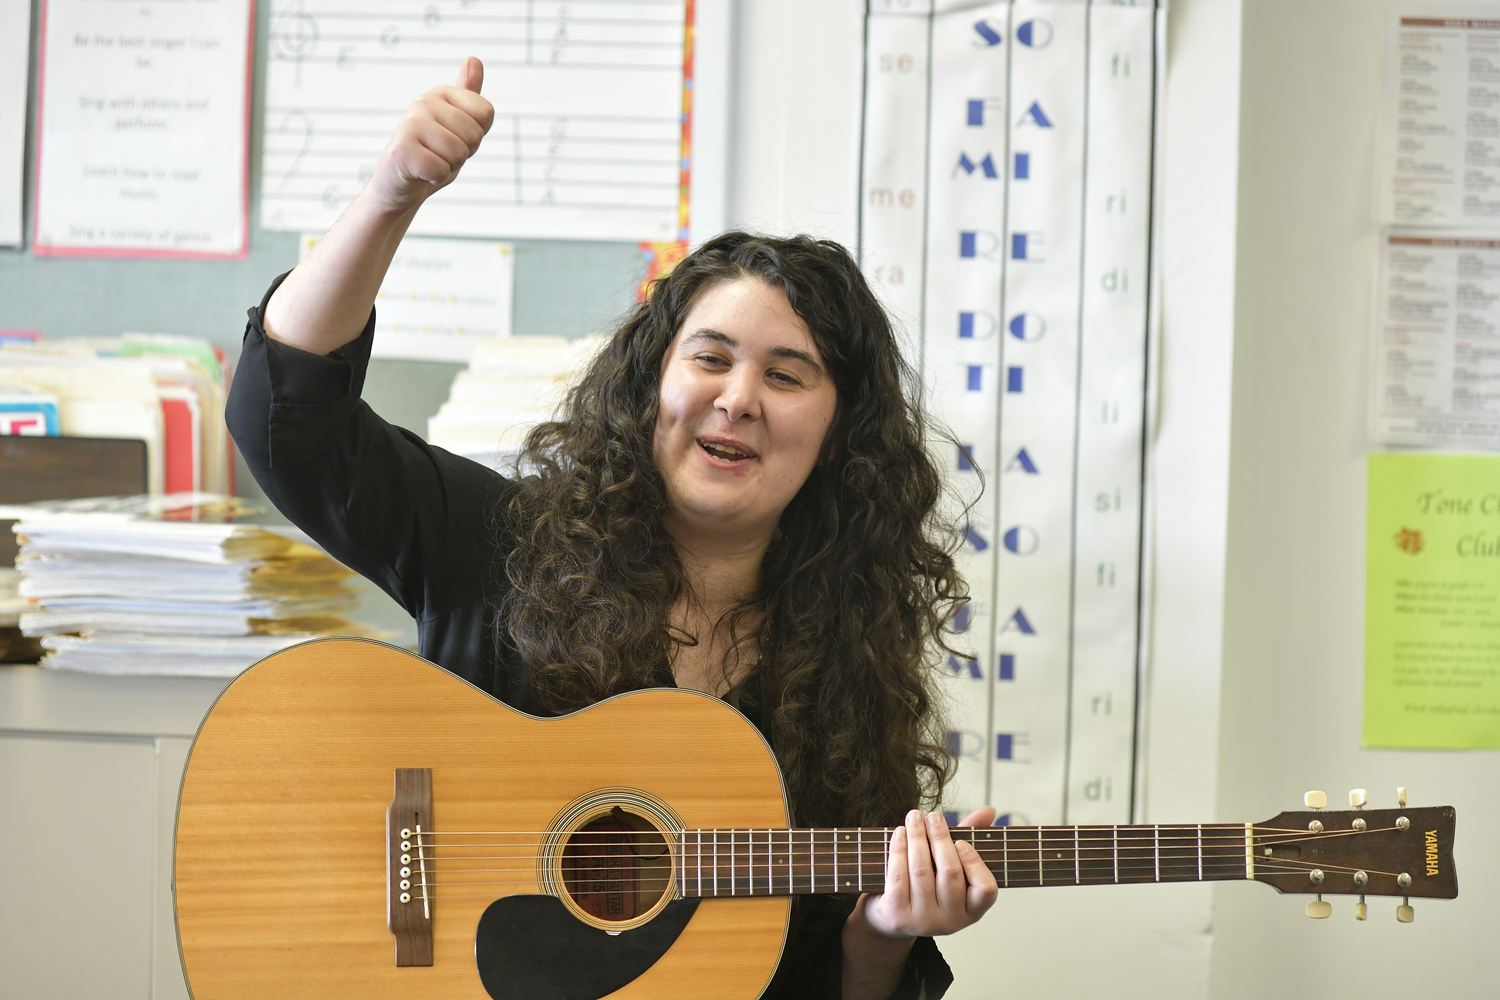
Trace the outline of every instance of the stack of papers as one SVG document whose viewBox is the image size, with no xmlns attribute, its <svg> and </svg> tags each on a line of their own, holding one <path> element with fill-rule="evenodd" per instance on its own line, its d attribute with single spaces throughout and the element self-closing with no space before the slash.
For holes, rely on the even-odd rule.
<svg viewBox="0 0 1500 1000">
<path fill-rule="evenodd" d="M 592 337 L 572 341 L 561 337 L 522 336 L 486 338 L 477 343 L 468 369 L 457 374 L 448 399 L 428 423 L 428 442 L 505 472 L 511 471 L 530 430 L 537 424 L 554 419 L 565 400 L 566 392 L 606 343 L 608 338 Z"/>
<path fill-rule="evenodd" d="M 18 626 L 20 616 L 28 607 L 27 601 L 19 595 L 20 573 L 8 567 L 0 567 L 0 663 L 23 662 L 35 662 L 40 655 L 35 640 L 23 637 Z"/>
<path fill-rule="evenodd" d="M 307 639 L 331 635 L 371 636 L 372 631 L 343 617 L 358 603 L 356 593 L 343 584 L 353 572 L 287 532 L 242 522 L 243 517 L 256 513 L 234 498 L 220 495 L 175 494 L 0 507 L 0 516 L 17 518 L 19 596 L 28 603 L 18 622 L 24 635 L 41 638 L 44 667 L 100 673 L 233 676 L 260 658 Z"/>
<path fill-rule="evenodd" d="M 20 615 L 28 609 L 28 601 L 19 594 L 21 575 L 19 571 L 6 567 L 0 567 L 0 629 L 18 627 Z"/>
<path fill-rule="evenodd" d="M 8 433 L 46 433 L 72 436 L 141 439 L 147 442 L 148 485 L 151 492 L 233 492 L 233 457 L 223 413 L 231 373 L 223 353 L 202 339 L 155 334 L 126 334 L 120 337 L 0 342 L 0 411 L 9 405 L 19 410 L 30 400 L 42 413 L 42 423 Z M 50 420 L 45 407 L 50 400 Z"/>
</svg>

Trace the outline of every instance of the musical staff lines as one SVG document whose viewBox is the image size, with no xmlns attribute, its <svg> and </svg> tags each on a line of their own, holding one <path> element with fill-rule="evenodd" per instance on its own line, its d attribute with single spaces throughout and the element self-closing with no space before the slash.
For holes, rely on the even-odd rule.
<svg viewBox="0 0 1500 1000">
<path fill-rule="evenodd" d="M 486 64 L 485 94 L 496 106 L 496 121 L 483 146 L 453 185 L 436 195 L 420 214 L 412 232 L 451 235 L 648 240 L 674 239 L 682 163 L 683 0 L 556 2 L 530 0 L 273 0 L 262 175 L 262 225 L 268 229 L 319 230 L 329 226 L 372 173 L 377 158 L 411 98 L 451 78 L 466 55 L 478 55 Z"/>
</svg>

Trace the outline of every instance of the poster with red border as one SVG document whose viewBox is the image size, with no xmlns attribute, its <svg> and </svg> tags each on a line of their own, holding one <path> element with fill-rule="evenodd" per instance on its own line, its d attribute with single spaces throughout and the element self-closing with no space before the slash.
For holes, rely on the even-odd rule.
<svg viewBox="0 0 1500 1000">
<path fill-rule="evenodd" d="M 203 259 L 244 258 L 248 248 L 249 190 L 248 156 L 255 0 L 133 0 L 129 3 L 101 3 L 96 0 L 45 0 L 41 16 L 34 248 L 35 255 Z"/>
</svg>

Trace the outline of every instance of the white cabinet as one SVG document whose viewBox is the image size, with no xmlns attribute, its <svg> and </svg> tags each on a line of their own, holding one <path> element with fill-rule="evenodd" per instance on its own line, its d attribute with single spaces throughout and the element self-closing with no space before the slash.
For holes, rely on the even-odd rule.
<svg viewBox="0 0 1500 1000">
<path fill-rule="evenodd" d="M 97 677 L 0 666 L 0 804 L 6 849 L 4 906 L 0 906 L 0 997 L 22 1000 L 136 1000 L 181 1000 L 188 996 L 177 951 L 171 892 L 172 846 L 178 788 L 193 734 L 224 682 L 185 679 Z"/>
</svg>

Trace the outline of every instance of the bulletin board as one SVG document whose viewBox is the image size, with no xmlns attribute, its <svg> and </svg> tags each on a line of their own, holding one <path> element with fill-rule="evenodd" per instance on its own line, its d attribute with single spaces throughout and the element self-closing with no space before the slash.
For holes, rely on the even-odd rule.
<svg viewBox="0 0 1500 1000">
<path fill-rule="evenodd" d="M 248 253 L 242 260 L 204 261 L 113 260 L 35 257 L 30 247 L 0 250 L 0 329 L 39 330 L 47 337 L 110 336 L 127 330 L 199 335 L 237 356 L 247 308 L 258 302 L 272 278 L 295 265 L 299 256 L 299 232 L 266 230 L 260 226 L 266 83 L 273 3 L 256 4 L 250 157 L 250 227 Z M 646 271 L 646 257 L 636 241 L 513 240 L 516 249 L 514 333 L 580 336 L 605 330 L 633 306 L 636 287 Z M 35 188 L 35 129 L 41 0 L 35 0 L 32 19 L 30 100 L 32 112 L 27 131 L 25 233 L 32 233 Z M 389 367 L 392 385 L 436 383 L 444 393 L 454 368 L 444 365 L 445 378 L 415 362 L 385 362 L 372 371 L 372 381 L 382 381 Z M 703 141 L 707 170 L 720 175 L 717 203 L 708 207 L 722 220 L 722 122 L 717 122 Z M 705 4 L 716 45 L 725 46 L 718 4 Z M 434 84 L 450 82 L 446 71 Z M 717 135 L 718 161 L 712 160 Z M 441 396 L 430 402 L 434 412 Z"/>
</svg>

